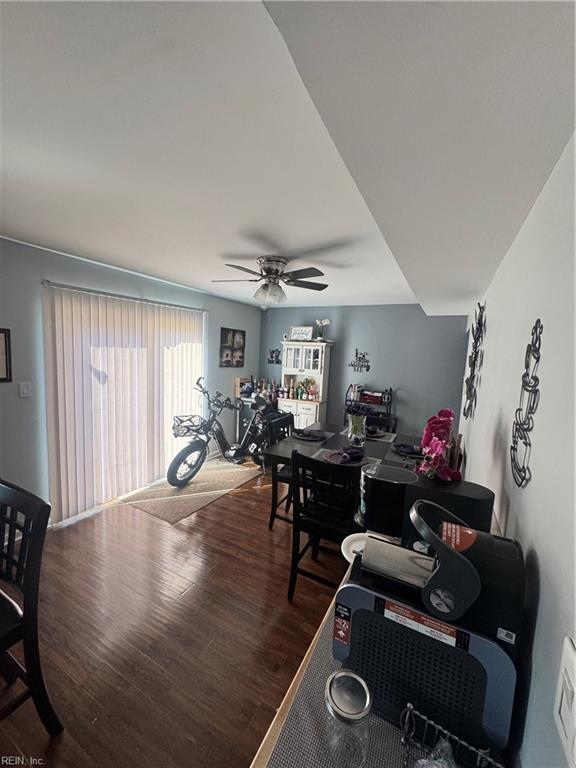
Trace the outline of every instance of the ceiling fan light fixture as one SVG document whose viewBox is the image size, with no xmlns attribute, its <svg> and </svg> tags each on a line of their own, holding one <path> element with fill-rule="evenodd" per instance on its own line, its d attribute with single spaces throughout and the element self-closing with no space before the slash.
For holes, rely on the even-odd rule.
<svg viewBox="0 0 576 768">
<path fill-rule="evenodd" d="M 285 293 L 280 285 L 276 283 L 271 283 L 268 288 L 268 292 L 267 301 L 268 304 L 278 304 L 286 302 L 287 298 Z"/>
<path fill-rule="evenodd" d="M 266 283 L 259 287 L 255 293 L 253 298 L 260 304 L 271 305 L 283 303 L 287 300 L 286 294 L 278 283 Z"/>
<path fill-rule="evenodd" d="M 262 304 L 266 304 L 268 301 L 268 290 L 269 286 L 267 284 L 263 284 L 255 292 L 253 297 L 258 303 Z"/>
</svg>

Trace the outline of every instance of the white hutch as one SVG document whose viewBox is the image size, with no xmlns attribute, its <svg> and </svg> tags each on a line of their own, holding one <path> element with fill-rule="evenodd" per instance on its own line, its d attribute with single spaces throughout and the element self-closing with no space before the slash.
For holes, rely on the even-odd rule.
<svg viewBox="0 0 576 768">
<path fill-rule="evenodd" d="M 291 383 L 295 391 L 300 382 L 306 379 L 314 381 L 316 388 L 316 400 L 305 400 L 293 399 L 288 397 L 279 399 L 278 404 L 279 410 L 294 414 L 294 423 L 296 428 L 303 429 L 317 422 L 326 422 L 329 372 L 331 342 L 319 341 L 301 342 L 283 341 L 282 384 L 285 390 L 289 391 Z"/>
</svg>

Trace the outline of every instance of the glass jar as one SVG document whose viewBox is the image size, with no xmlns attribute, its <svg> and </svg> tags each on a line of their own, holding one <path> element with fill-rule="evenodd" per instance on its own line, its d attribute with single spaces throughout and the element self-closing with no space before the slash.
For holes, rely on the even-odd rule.
<svg viewBox="0 0 576 768">
<path fill-rule="evenodd" d="M 366 421 L 367 417 L 363 415 L 348 414 L 348 431 L 347 435 L 349 444 L 353 446 L 359 447 L 363 446 L 366 440 Z"/>
<path fill-rule="evenodd" d="M 361 768 L 366 762 L 369 740 L 369 718 L 371 707 L 371 696 L 365 681 L 358 675 L 348 670 L 340 670 L 331 674 L 326 683 L 325 697 L 328 714 L 327 741 L 331 756 L 334 764 Z"/>
</svg>

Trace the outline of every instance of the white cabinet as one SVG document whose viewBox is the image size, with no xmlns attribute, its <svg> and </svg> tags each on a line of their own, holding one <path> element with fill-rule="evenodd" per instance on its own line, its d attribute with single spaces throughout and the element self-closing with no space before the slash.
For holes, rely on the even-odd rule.
<svg viewBox="0 0 576 768">
<path fill-rule="evenodd" d="M 300 382 L 312 381 L 316 392 L 316 399 L 312 401 L 284 398 L 279 400 L 278 406 L 280 410 L 294 414 L 296 428 L 303 429 L 316 422 L 326 422 L 329 365 L 331 342 L 283 342 L 283 353 L 282 386 L 289 391 L 291 384 L 296 392 Z"/>
<path fill-rule="evenodd" d="M 310 426 L 314 423 L 319 420 L 317 417 L 318 408 L 319 404 L 312 402 L 300 402 L 297 407 L 298 423 L 299 421 L 298 428 L 303 429 Z"/>
<path fill-rule="evenodd" d="M 286 399 L 282 399 L 278 401 L 278 407 L 280 411 L 294 414 L 294 426 L 298 429 L 304 429 L 317 422 L 326 422 L 326 403 L 301 401 Z"/>
<path fill-rule="evenodd" d="M 323 360 L 327 346 L 326 344 L 314 343 L 284 343 L 283 368 L 283 373 L 316 375 L 320 374 L 324 366 Z"/>
</svg>

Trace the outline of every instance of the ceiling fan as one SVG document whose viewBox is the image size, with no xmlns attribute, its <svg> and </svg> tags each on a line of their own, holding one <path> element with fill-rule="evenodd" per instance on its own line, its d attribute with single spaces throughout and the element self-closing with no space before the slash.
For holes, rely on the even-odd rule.
<svg viewBox="0 0 576 768">
<path fill-rule="evenodd" d="M 263 283 L 255 292 L 254 299 L 261 304 L 278 304 L 287 301 L 287 296 L 280 283 L 283 283 L 289 287 L 303 288 L 317 291 L 321 291 L 327 288 L 327 284 L 308 281 L 304 278 L 321 277 L 325 273 L 314 267 L 286 271 L 289 259 L 279 255 L 265 255 L 256 259 L 259 271 L 234 264 L 225 264 L 227 266 L 255 276 L 254 277 L 234 280 L 212 280 L 212 282 L 246 282 Z"/>
</svg>

